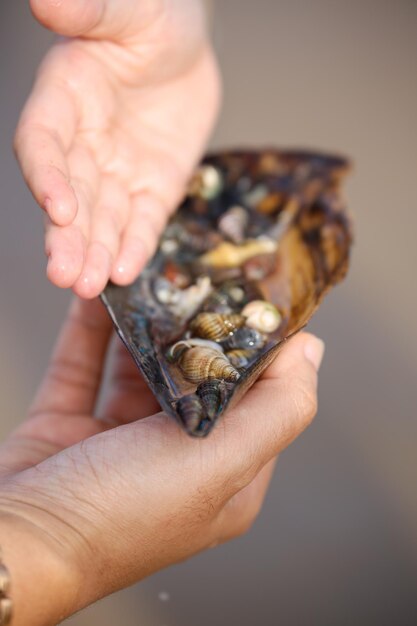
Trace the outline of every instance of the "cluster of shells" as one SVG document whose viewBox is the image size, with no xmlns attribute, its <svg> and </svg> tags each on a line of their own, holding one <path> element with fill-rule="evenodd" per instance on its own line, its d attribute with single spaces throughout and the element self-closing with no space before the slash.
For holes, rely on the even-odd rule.
<svg viewBox="0 0 417 626">
<path fill-rule="evenodd" d="M 340 200 L 339 186 L 348 165 L 344 159 L 312 153 L 267 151 L 262 152 L 246 151 L 225 152 L 207 157 L 190 182 L 188 195 L 162 235 L 158 250 L 146 269 L 133 285 L 125 287 L 108 286 L 103 297 L 119 333 L 165 410 L 178 418 L 189 433 L 198 436 L 206 435 L 223 410 L 243 394 L 272 359 L 283 340 L 304 326 L 330 287 L 341 279 L 346 271 L 351 238 L 348 220 Z"/>
<path fill-rule="evenodd" d="M 281 316 L 277 308 L 272 304 L 263 300 L 253 300 L 244 306 L 240 313 L 221 313 L 209 311 L 201 312 L 191 319 L 186 337 L 172 345 L 168 352 L 168 357 L 175 362 L 186 380 L 197 385 L 195 393 L 182 396 L 177 403 L 177 411 L 187 428 L 193 432 L 205 418 L 211 420 L 216 417 L 226 397 L 226 391 L 238 381 L 245 370 L 255 359 L 267 342 L 268 334 L 277 330 L 281 321 Z M 244 298 L 244 290 L 236 286 L 231 290 L 238 301 Z"/>
</svg>

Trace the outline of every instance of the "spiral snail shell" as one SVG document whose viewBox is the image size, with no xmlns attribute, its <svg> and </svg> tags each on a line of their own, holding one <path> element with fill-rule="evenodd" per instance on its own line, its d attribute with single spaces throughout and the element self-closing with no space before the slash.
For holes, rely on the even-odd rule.
<svg viewBox="0 0 417 626">
<path fill-rule="evenodd" d="M 253 349 L 234 349 L 226 352 L 226 356 L 234 367 L 238 369 L 247 367 L 249 365 L 250 361 L 256 354 L 257 350 Z"/>
<path fill-rule="evenodd" d="M 212 349 L 222 353 L 224 352 L 222 347 L 219 343 L 212 341 L 196 337 L 189 337 L 191 338 L 179 340 L 168 349 L 167 354 L 168 359 L 172 362 L 175 362 L 184 352 L 190 348 L 198 346 Z"/>
<path fill-rule="evenodd" d="M 198 384 L 208 379 L 216 378 L 232 382 L 236 382 L 240 377 L 239 373 L 231 364 L 225 355 L 214 349 L 204 347 L 196 346 L 185 351 L 178 359 L 178 364 L 185 378 L 189 381 Z"/>
<path fill-rule="evenodd" d="M 261 300 L 254 300 L 245 306 L 242 311 L 242 315 L 246 317 L 246 325 L 259 331 L 267 333 L 274 332 L 279 327 L 282 318 L 278 310 L 272 303 Z"/>
<path fill-rule="evenodd" d="M 246 318 L 239 314 L 223 314 L 207 312 L 201 312 L 190 322 L 190 328 L 193 333 L 199 337 L 215 341 L 220 341 L 224 340 L 232 333 L 245 324 Z"/>
<path fill-rule="evenodd" d="M 196 391 L 197 396 L 201 399 L 208 418 L 213 419 L 221 409 L 225 399 L 227 390 L 226 388 L 226 384 L 223 380 L 217 379 L 212 379 L 210 380 L 206 380 L 199 384 Z"/>
<path fill-rule="evenodd" d="M 205 417 L 205 411 L 201 399 L 194 394 L 190 394 L 184 396 L 179 399 L 176 405 L 176 410 L 187 431 L 193 434 L 195 434 L 202 421 Z"/>
</svg>

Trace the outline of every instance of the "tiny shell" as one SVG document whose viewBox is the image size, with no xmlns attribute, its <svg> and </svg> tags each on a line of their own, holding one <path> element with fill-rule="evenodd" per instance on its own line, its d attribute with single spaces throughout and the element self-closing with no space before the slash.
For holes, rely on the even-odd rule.
<svg viewBox="0 0 417 626">
<path fill-rule="evenodd" d="M 263 347 L 266 341 L 265 336 L 255 329 L 245 326 L 235 331 L 232 335 L 222 342 L 223 347 L 227 350 L 238 349 L 259 349 Z"/>
<path fill-rule="evenodd" d="M 232 268 L 239 267 L 248 260 L 255 256 L 274 253 L 277 249 L 278 243 L 268 238 L 260 238 L 258 239 L 249 239 L 240 245 L 236 245 L 229 242 L 223 242 L 213 249 L 200 257 L 199 260 L 202 265 L 215 268 Z"/>
<path fill-rule="evenodd" d="M 165 304 L 172 314 L 179 318 L 186 320 L 193 316 L 210 293 L 212 289 L 211 280 L 208 276 L 204 276 L 197 279 L 196 283 L 183 290 L 179 289 L 172 283 L 164 277 L 159 277 L 155 280 L 154 287 L 155 295 L 159 302 Z"/>
<path fill-rule="evenodd" d="M 207 340 L 202 338 L 190 337 L 190 338 L 181 340 L 172 345 L 167 352 L 167 356 L 169 360 L 174 361 L 178 359 L 187 349 L 198 346 L 203 347 L 209 348 L 217 351 L 223 354 L 223 350 L 222 346 L 214 341 Z"/>
<path fill-rule="evenodd" d="M 279 327 L 282 318 L 278 310 L 272 303 L 261 300 L 254 300 L 245 306 L 242 311 L 242 315 L 246 317 L 246 324 L 250 327 L 262 332 L 269 333 L 274 332 Z"/>
<path fill-rule="evenodd" d="M 179 399 L 176 405 L 177 412 L 187 431 L 193 434 L 195 434 L 202 421 L 205 417 L 205 411 L 201 399 L 193 393 L 189 395 L 186 395 Z"/>
<path fill-rule="evenodd" d="M 219 218 L 218 225 L 220 231 L 223 234 L 234 243 L 238 244 L 242 243 L 245 237 L 245 232 L 249 219 L 247 211 L 243 207 L 236 205 L 238 206 L 233 206 L 229 209 Z"/>
<path fill-rule="evenodd" d="M 246 368 L 249 364 L 250 360 L 254 357 L 258 350 L 250 349 L 233 349 L 225 353 L 227 357 L 234 367 L 238 369 L 242 368 Z"/>
<path fill-rule="evenodd" d="M 245 324 L 246 320 L 242 315 L 233 313 L 229 314 L 222 314 L 207 312 L 201 312 L 190 322 L 190 330 L 199 337 L 216 341 L 221 341 L 225 339 L 237 329 L 241 327 Z"/>
<path fill-rule="evenodd" d="M 223 181 L 222 176 L 219 170 L 213 166 L 205 163 L 198 168 L 190 182 L 188 192 L 190 196 L 195 196 L 200 197 L 206 200 L 210 200 L 216 197 L 221 191 L 223 187 Z"/>
<path fill-rule="evenodd" d="M 162 276 L 158 276 L 155 280 L 153 285 L 153 289 L 156 299 L 162 304 L 166 304 L 167 306 L 171 306 L 177 304 L 181 296 L 181 291 L 170 281 L 166 278 Z"/>
<path fill-rule="evenodd" d="M 214 419 L 215 417 L 221 409 L 223 403 L 226 396 L 226 383 L 222 380 L 216 379 L 212 379 L 201 382 L 197 388 L 196 393 L 202 401 L 204 408 L 209 419 Z"/>
<path fill-rule="evenodd" d="M 245 288 L 238 284 L 226 282 L 216 288 L 205 301 L 203 308 L 204 311 L 220 313 L 231 313 L 240 310 L 243 304 L 247 301 L 245 289 L 250 290 L 250 285 L 245 284 Z M 255 296 L 248 299 L 253 299 L 257 297 Z"/>
<path fill-rule="evenodd" d="M 185 378 L 189 381 L 197 384 L 209 379 L 215 378 L 235 382 L 240 378 L 240 374 L 231 364 L 227 358 L 216 350 L 208 348 L 196 346 L 185 351 L 181 356 L 178 361 L 179 366 Z"/>
</svg>

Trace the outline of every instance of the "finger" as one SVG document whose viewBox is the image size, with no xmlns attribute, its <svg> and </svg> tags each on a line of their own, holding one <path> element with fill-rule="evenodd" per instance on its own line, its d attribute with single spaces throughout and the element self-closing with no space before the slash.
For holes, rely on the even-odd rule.
<svg viewBox="0 0 417 626">
<path fill-rule="evenodd" d="M 43 413 L 53 412 L 67 414 L 89 414 L 94 410 L 97 394 L 101 380 L 104 365 L 104 361 L 112 326 L 111 322 L 102 304 L 98 301 L 85 301 L 74 299 L 67 319 L 59 337 L 44 381 L 30 411 L 31 416 Z"/>
<path fill-rule="evenodd" d="M 158 197 L 145 192 L 137 195 L 132 199 L 130 215 L 123 235 L 120 252 L 114 264 L 111 277 L 115 283 L 123 285 L 131 283 L 138 275 L 155 251 L 161 234 L 168 218 L 168 210 Z"/>
<path fill-rule="evenodd" d="M 248 532 L 258 516 L 260 512 L 269 486 L 272 478 L 277 460 L 276 456 L 266 464 L 249 484 L 233 496 L 225 505 L 219 514 L 213 526 L 213 546 L 225 542 Z"/>
<path fill-rule="evenodd" d="M 45 244 L 45 251 L 48 258 L 47 268 L 46 272 L 49 279 L 52 283 L 61 288 L 68 288 L 72 286 L 79 276 L 83 267 L 86 250 L 86 239 L 80 227 L 76 225 L 72 225 L 63 227 L 48 223 L 46 227 Z"/>
<path fill-rule="evenodd" d="M 85 263 L 87 255 L 87 249 L 90 241 L 91 217 L 98 196 L 100 176 L 95 162 L 87 148 L 79 144 L 73 146 L 68 155 L 68 164 L 70 169 L 72 184 L 78 200 L 78 211 L 76 217 L 71 225 L 63 227 L 48 225 L 46 237 L 46 251 L 48 258 L 47 276 L 57 286 L 65 288 L 72 287 L 79 278 Z M 100 250 L 93 250 L 94 260 L 99 256 L 99 262 L 106 263 L 105 254 Z M 111 261 L 107 261 L 108 266 Z"/>
<path fill-rule="evenodd" d="M 237 406 L 232 409 L 214 431 L 211 438 L 213 445 L 222 445 L 227 452 L 223 474 L 227 479 L 227 490 L 238 491 L 250 483 L 262 467 L 291 443 L 311 422 L 317 410 L 317 374 L 324 351 L 323 341 L 308 333 L 301 333 L 290 339 L 275 360 Z"/>
<path fill-rule="evenodd" d="M 36 201 L 47 213 L 53 222 L 59 225 L 66 225 L 72 222 L 77 212 L 77 198 L 71 185 L 67 154 L 72 142 L 76 128 L 77 114 L 75 103 L 68 90 L 57 79 L 56 75 L 51 76 L 48 68 L 52 55 L 49 55 L 43 65 L 31 95 L 23 111 L 15 134 L 14 147 L 24 177 Z"/>
<path fill-rule="evenodd" d="M 82 271 L 74 286 L 74 290 L 80 297 L 89 298 L 96 297 L 104 288 L 110 276 L 115 259 L 119 252 L 120 247 L 121 233 L 126 223 L 129 214 L 130 202 L 128 194 L 113 178 L 107 176 L 102 179 L 99 196 L 92 215 L 90 231 L 90 241 Z"/>
<path fill-rule="evenodd" d="M 66 0 L 59 2 L 48 0 L 30 0 L 31 9 L 37 19 L 46 27 L 60 34 L 70 36 L 86 36 L 96 38 L 111 38 L 119 41 L 134 36 L 141 32 L 143 28 L 148 27 L 151 21 L 161 14 L 161 3 L 154 0 L 100 0 Z"/>
</svg>

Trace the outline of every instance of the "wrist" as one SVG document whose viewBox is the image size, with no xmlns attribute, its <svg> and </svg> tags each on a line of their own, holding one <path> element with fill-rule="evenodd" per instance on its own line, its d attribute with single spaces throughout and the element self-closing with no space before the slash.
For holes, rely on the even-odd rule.
<svg viewBox="0 0 417 626">
<path fill-rule="evenodd" d="M 10 589 L 7 596 L 11 599 L 13 615 L 13 626 L 51 626 L 57 624 L 77 610 L 78 588 L 76 572 L 69 562 L 65 562 L 64 554 L 54 545 L 55 541 L 46 530 L 23 518 L 18 514 L 1 511 L 0 516 L 0 544 L 2 551 L 2 561 L 10 574 Z"/>
</svg>

